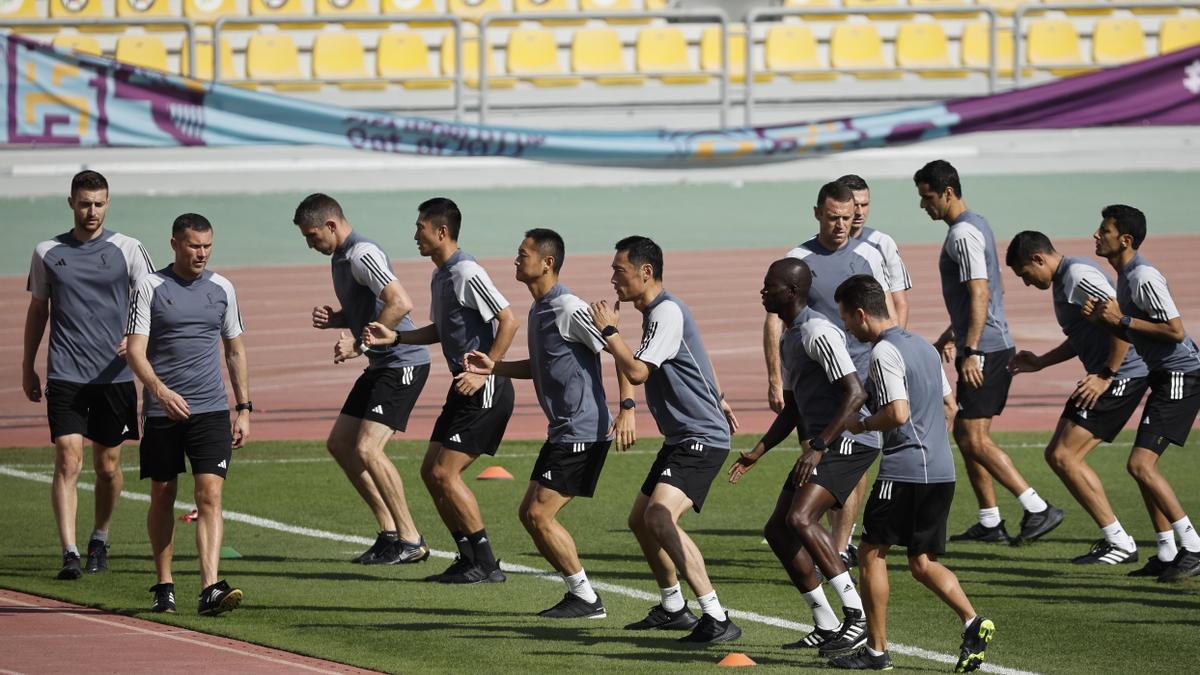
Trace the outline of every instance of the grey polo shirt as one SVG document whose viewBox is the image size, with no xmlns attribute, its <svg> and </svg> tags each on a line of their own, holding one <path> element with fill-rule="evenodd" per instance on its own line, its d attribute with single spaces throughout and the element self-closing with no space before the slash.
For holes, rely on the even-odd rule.
<svg viewBox="0 0 1200 675">
<path fill-rule="evenodd" d="M 943 295 L 953 331 L 956 347 L 962 351 L 970 318 L 971 302 L 966 282 L 982 278 L 987 282 L 989 297 L 984 326 L 977 349 L 982 352 L 996 352 L 1014 347 L 1005 316 L 1002 283 L 994 236 L 986 220 L 975 212 L 965 211 L 948 230 L 939 259 L 939 270 Z"/>
</svg>

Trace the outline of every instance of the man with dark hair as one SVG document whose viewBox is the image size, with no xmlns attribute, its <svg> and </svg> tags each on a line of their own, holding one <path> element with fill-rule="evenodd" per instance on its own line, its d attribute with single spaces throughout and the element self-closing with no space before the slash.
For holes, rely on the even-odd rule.
<svg viewBox="0 0 1200 675">
<path fill-rule="evenodd" d="M 819 648 L 823 657 L 854 651 L 866 641 L 863 606 L 848 569 L 819 520 L 829 510 L 845 504 L 879 453 L 881 442 L 877 433 L 845 434 L 846 422 L 857 417 L 867 396 L 849 352 L 845 334 L 825 316 L 808 305 L 813 276 L 806 262 L 787 257 L 770 265 L 761 293 L 764 309 L 779 316 L 788 328 L 783 337 L 780 351 L 788 381 L 784 390 L 785 406 L 763 438 L 729 468 L 730 482 L 734 483 L 794 429 L 798 429 L 802 455 L 785 480 L 763 535 L 813 612 L 815 627 L 805 638 L 784 648 Z M 816 567 L 837 593 L 843 605 L 844 621 L 839 625 L 823 591 Z"/>
<path fill-rule="evenodd" d="M 1009 244 L 1005 262 L 1026 285 L 1052 292 L 1054 314 L 1066 338 L 1060 345 L 1040 356 L 1028 351 L 1018 352 L 1008 367 L 1013 374 L 1038 371 L 1077 356 L 1086 370 L 1069 399 L 1045 453 L 1046 461 L 1100 528 L 1103 536 L 1088 552 L 1073 559 L 1078 564 L 1115 564 L 1136 562 L 1138 558 L 1136 543 L 1119 522 L 1109 502 L 1099 476 L 1086 464 L 1086 456 L 1102 442 L 1111 442 L 1134 413 L 1148 385 L 1146 365 L 1126 341 L 1085 320 L 1081 308 L 1093 297 L 1115 297 L 1116 293 L 1110 281 L 1091 259 L 1060 255 L 1043 232 L 1025 231 L 1018 233 Z"/>
<path fill-rule="evenodd" d="M 883 267 L 888 281 L 884 289 L 888 291 L 896 313 L 896 322 L 903 328 L 907 326 L 909 313 L 907 295 L 912 286 L 912 282 L 894 239 L 885 233 L 866 225 L 870 212 L 870 190 L 866 180 L 855 174 L 848 174 L 836 179 L 850 189 L 853 195 L 855 210 L 854 218 L 851 223 L 850 237 L 869 244 L 878 250 L 883 259 Z"/>
<path fill-rule="evenodd" d="M 515 258 L 516 278 L 528 287 L 534 299 L 528 319 L 528 359 L 517 361 L 494 361 L 478 350 L 467 355 L 465 372 L 486 375 L 496 373 L 510 378 L 532 379 L 540 405 L 548 420 L 548 438 L 538 454 L 518 516 L 541 554 L 561 574 L 568 588 L 561 601 L 538 615 L 550 618 L 604 618 L 606 614 L 602 601 L 592 587 L 583 568 L 573 538 L 556 516 L 575 496 L 592 497 L 614 435 L 620 451 L 635 441 L 633 387 L 619 374 L 622 403 L 615 422 L 610 416 L 605 395 L 599 354 L 605 348 L 604 339 L 591 321 L 588 304 L 573 294 L 558 281 L 566 249 L 560 235 L 551 230 L 538 228 L 527 231 Z"/>
<path fill-rule="evenodd" d="M 333 288 L 340 304 L 339 310 L 327 305 L 312 308 L 312 325 L 319 329 L 342 328 L 334 349 L 334 364 L 366 355 L 368 364 L 353 386 L 328 437 L 327 448 L 375 516 L 379 530 L 374 545 L 353 560 L 368 565 L 417 563 L 428 558 L 429 550 L 412 519 L 400 474 L 385 453 L 387 440 L 397 431 L 403 431 L 428 376 L 431 358 L 424 346 L 383 346 L 371 349 L 363 344 L 364 328 L 373 320 L 401 330 L 413 330 L 411 298 L 392 272 L 389 258 L 378 245 L 354 231 L 337 200 L 320 193 L 307 196 L 296 209 L 293 221 L 310 248 L 331 257 Z"/>
<path fill-rule="evenodd" d="M 1156 576 L 1161 583 L 1177 581 L 1200 574 L 1200 538 L 1167 479 L 1158 469 L 1158 460 L 1169 444 L 1184 445 L 1200 409 L 1200 351 L 1186 330 L 1164 276 L 1137 252 L 1146 234 L 1146 218 L 1140 210 L 1126 205 L 1111 205 L 1102 210 L 1102 221 L 1094 236 L 1096 254 L 1107 259 L 1118 275 L 1115 297 L 1098 295 L 1087 300 L 1082 313 L 1090 320 L 1132 343 L 1149 368 L 1149 393 L 1127 468 L 1137 481 L 1157 535 L 1158 553 L 1141 569 L 1131 572 L 1130 576 Z M 1175 537 L 1180 541 L 1176 554 Z"/>
<path fill-rule="evenodd" d="M 185 456 L 190 463 L 195 480 L 194 497 L 198 512 L 196 540 L 200 571 L 199 615 L 215 615 L 237 608 L 243 593 L 219 578 L 218 569 L 223 531 L 222 492 L 234 448 L 241 448 L 249 437 L 252 406 L 249 396 L 247 361 L 241 338 L 243 326 L 233 285 L 224 277 L 207 270 L 213 242 L 212 226 L 203 216 L 190 213 L 179 216 L 173 224 L 171 246 L 175 254 L 174 263 L 142 279 L 132 299 L 127 329 L 129 363 L 143 386 L 144 436 L 139 449 L 142 479 L 151 478 L 151 500 L 147 522 L 158 582 L 153 588 L 153 612 L 175 612 L 172 566 L 177 475 L 186 471 Z M 234 391 L 236 418 L 230 425 L 227 395 L 220 368 L 222 342 L 227 371 Z"/>
<path fill-rule="evenodd" d="M 94 526 L 88 543 L 86 570 L 93 573 L 107 570 L 109 527 L 123 484 L 119 448 L 125 439 L 138 439 L 137 407 L 133 376 L 125 363 L 123 330 L 132 290 L 154 267 L 140 241 L 103 228 L 110 197 L 106 179 L 95 171 L 82 171 L 73 178 L 67 202 L 74 215 L 72 230 L 35 246 L 26 289 L 31 293 L 24 331 L 21 390 L 32 403 L 42 400 L 42 384 L 36 369 L 36 357 L 48 322 L 50 326 L 45 394 L 50 435 L 55 447 L 55 470 L 52 482 L 52 503 L 62 550 L 62 566 L 57 578 L 66 580 L 79 579 L 83 571 L 76 542 L 77 480 L 82 467 L 84 438 L 91 439 L 96 477 Z"/>
<path fill-rule="evenodd" d="M 514 391 L 510 378 L 501 375 L 472 373 L 465 370 L 464 355 L 478 350 L 493 362 L 502 361 L 517 330 L 517 321 L 508 302 L 497 290 L 484 268 L 458 246 L 461 214 L 455 202 L 445 198 L 433 198 L 419 205 L 414 238 L 421 255 L 430 258 L 436 267 L 432 279 L 431 324 L 415 329 L 397 331 L 376 321 L 370 324 L 366 341 L 369 346 L 440 344 L 453 378 L 442 411 L 435 424 L 420 472 L 442 520 L 456 543 L 460 556 L 442 573 L 428 576 L 425 580 L 454 584 L 498 583 L 506 581 L 487 534 L 476 498 L 461 476 L 480 455 L 496 454 L 513 409 Z"/>
<path fill-rule="evenodd" d="M 914 180 L 921 207 L 932 220 L 941 220 L 949 226 L 939 261 L 942 291 L 951 323 L 934 344 L 947 363 L 954 361 L 958 377 L 956 392 L 958 411 L 952 428 L 979 506 L 979 521 L 964 532 L 950 537 L 951 541 L 1009 542 L 1015 545 L 1035 540 L 1057 527 L 1063 519 L 1063 511 L 1046 503 L 1024 478 L 1011 459 L 990 437 L 991 420 L 1004 410 L 1011 382 L 1008 366 L 1015 353 L 1004 312 L 1003 289 L 994 236 L 985 218 L 969 210 L 963 198 L 957 170 L 944 160 L 934 160 L 915 173 Z M 1019 535 L 1009 538 L 996 501 L 993 477 L 1018 498 L 1024 511 Z"/>
<path fill-rule="evenodd" d="M 849 421 L 850 433 L 884 432 L 883 457 L 865 512 L 860 557 L 869 640 L 860 650 L 829 661 L 836 668 L 888 670 L 892 667 L 886 648 L 886 624 L 889 589 L 886 556 L 893 545 L 906 546 L 909 572 L 956 613 L 964 626 L 956 672 L 972 672 L 986 659 L 986 648 L 996 632 L 994 622 L 976 614 L 954 573 L 937 560 L 944 552 L 948 517 L 955 486 L 955 469 L 946 431 L 955 405 L 937 353 L 927 341 L 900 328 L 886 310 L 884 289 L 873 277 L 855 276 L 842 283 L 837 292 L 841 320 L 848 331 L 872 345 L 869 388 L 871 414 Z"/>
<path fill-rule="evenodd" d="M 662 287 L 663 261 L 661 248 L 647 237 L 631 236 L 617 242 L 611 278 L 618 299 L 611 308 L 605 300 L 591 304 L 592 320 L 616 361 L 618 370 L 633 385 L 645 384 L 646 402 L 665 440 L 630 511 L 628 522 L 658 583 L 661 600 L 643 619 L 624 627 L 631 630 L 692 630 L 680 643 L 711 644 L 739 639 L 741 630 L 724 611 L 709 579 L 702 554 L 677 521 L 689 507 L 699 513 L 712 483 L 728 454 L 737 421 L 722 392 L 688 306 Z M 618 332 L 619 302 L 631 302 L 643 315 L 641 344 L 636 353 L 627 347 Z M 681 574 L 697 597 L 703 615 L 699 622 L 688 609 L 678 583 Z"/>
</svg>

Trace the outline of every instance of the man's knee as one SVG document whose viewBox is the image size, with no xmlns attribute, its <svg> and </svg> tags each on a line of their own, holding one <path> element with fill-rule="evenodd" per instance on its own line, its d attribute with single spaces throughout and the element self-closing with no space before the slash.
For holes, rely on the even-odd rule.
<svg viewBox="0 0 1200 675">
<path fill-rule="evenodd" d="M 1052 470 L 1059 474 L 1062 474 L 1069 470 L 1075 463 L 1075 457 L 1068 449 L 1060 445 L 1055 444 L 1050 446 L 1046 449 L 1044 454 L 1045 460 Z"/>
<path fill-rule="evenodd" d="M 644 522 L 647 529 L 657 534 L 670 530 L 674 530 L 675 526 L 675 517 L 671 510 L 664 504 L 656 502 L 651 502 L 646 507 L 644 514 Z"/>
<path fill-rule="evenodd" d="M 203 509 L 220 508 L 222 495 L 222 481 L 197 481 L 195 488 L 195 498 L 198 508 Z"/>
<path fill-rule="evenodd" d="M 1139 483 L 1146 483 L 1155 475 L 1156 471 L 1155 461 L 1157 457 L 1152 459 L 1141 455 L 1132 455 L 1127 462 L 1127 470 L 1132 477 Z"/>
<path fill-rule="evenodd" d="M 788 513 L 786 517 L 787 526 L 793 532 L 799 535 L 803 535 L 811 531 L 813 527 L 817 526 L 820 516 L 807 509 L 797 509 Z"/>
<path fill-rule="evenodd" d="M 910 572 L 913 578 L 923 583 L 929 579 L 931 562 L 926 556 L 922 555 L 908 557 L 908 564 Z"/>
</svg>

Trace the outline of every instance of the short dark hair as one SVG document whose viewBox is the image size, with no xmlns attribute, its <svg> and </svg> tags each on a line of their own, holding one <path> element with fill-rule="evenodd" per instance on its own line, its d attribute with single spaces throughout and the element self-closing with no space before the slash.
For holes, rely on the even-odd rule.
<svg viewBox="0 0 1200 675">
<path fill-rule="evenodd" d="M 106 178 L 98 172 L 91 170 L 84 170 L 77 173 L 72 179 L 70 196 L 74 197 L 79 191 L 96 191 L 103 190 L 107 192 L 109 188 Z"/>
<path fill-rule="evenodd" d="M 850 188 L 838 180 L 826 183 L 820 189 L 817 197 L 816 206 L 820 207 L 824 205 L 827 199 L 831 199 L 835 202 L 841 203 L 853 201 L 853 194 Z"/>
<path fill-rule="evenodd" d="M 1112 219 L 1115 227 L 1119 234 L 1131 236 L 1133 249 L 1138 249 L 1146 236 L 1147 226 L 1144 213 L 1137 208 L 1126 205 L 1118 204 L 1106 206 L 1101 213 L 1103 219 Z"/>
<path fill-rule="evenodd" d="M 457 241 L 461 226 L 461 212 L 455 202 L 447 198 L 441 197 L 435 197 L 421 203 L 418 208 L 419 217 L 436 225 L 445 225 L 452 240 Z"/>
<path fill-rule="evenodd" d="M 1015 267 L 1028 265 L 1032 260 L 1033 255 L 1054 253 L 1057 251 L 1048 237 L 1043 232 L 1027 230 L 1016 234 L 1009 244 L 1006 253 L 1006 266 Z"/>
<path fill-rule="evenodd" d="M 331 219 L 345 220 L 344 213 L 339 203 L 333 198 L 323 193 L 314 193 L 306 197 L 297 207 L 294 214 L 293 223 L 299 226 L 312 227 L 320 225 Z"/>
<path fill-rule="evenodd" d="M 172 238 L 177 237 L 186 230 L 190 230 L 198 232 L 207 232 L 213 229 L 211 224 L 204 216 L 194 213 L 186 213 L 179 216 L 174 220 L 172 228 Z"/>
<path fill-rule="evenodd" d="M 948 187 L 952 189 L 956 197 L 962 198 L 962 191 L 958 172 L 949 162 L 940 159 L 929 162 L 914 174 L 914 183 L 918 184 L 925 183 L 934 191 L 941 193 Z"/>
<path fill-rule="evenodd" d="M 854 275 L 842 282 L 835 291 L 835 301 L 842 305 L 849 310 L 856 310 L 861 309 L 869 316 L 876 318 L 889 318 L 885 291 L 879 282 L 870 275 Z"/>
<path fill-rule="evenodd" d="M 622 239 L 616 243 L 615 248 L 617 252 L 626 252 L 630 263 L 638 267 L 648 263 L 652 268 L 653 279 L 661 281 L 663 270 L 663 257 L 662 250 L 654 241 L 647 237 L 634 235 Z"/>
<path fill-rule="evenodd" d="M 542 228 L 534 228 L 525 232 L 525 237 L 532 240 L 535 245 L 543 256 L 552 256 L 554 261 L 553 270 L 556 274 L 560 272 L 565 258 L 565 245 L 561 236 L 553 230 Z"/>
<path fill-rule="evenodd" d="M 841 183 L 852 191 L 870 190 L 867 183 L 861 176 L 854 174 L 848 174 L 840 177 L 836 182 Z"/>
</svg>

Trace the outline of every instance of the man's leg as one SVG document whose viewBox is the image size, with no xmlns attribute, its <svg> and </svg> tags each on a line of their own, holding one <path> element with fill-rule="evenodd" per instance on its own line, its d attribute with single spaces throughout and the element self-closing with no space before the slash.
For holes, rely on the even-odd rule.
<svg viewBox="0 0 1200 675">
<path fill-rule="evenodd" d="M 93 460 L 96 473 L 95 506 L 95 517 L 94 530 L 107 533 L 109 529 L 116 504 L 123 489 L 124 479 L 120 458 L 121 446 L 111 447 L 93 443 Z"/>
<path fill-rule="evenodd" d="M 1055 432 L 1045 452 L 1047 462 L 1078 502 L 1100 527 L 1107 525 L 1116 519 L 1099 477 L 1086 462 L 1086 457 L 1101 441 L 1088 430 L 1067 419 L 1060 419 Z"/>
<path fill-rule="evenodd" d="M 1183 550 L 1159 576 L 1159 581 L 1172 581 L 1189 576 L 1195 576 L 1200 567 L 1200 539 L 1170 484 L 1157 468 L 1160 455 L 1145 447 L 1134 447 L 1128 462 L 1128 469 L 1139 485 L 1151 519 L 1160 542 L 1160 552 L 1158 558 L 1162 558 L 1163 543 L 1174 543 L 1174 537 L 1164 540 L 1164 535 L 1171 533 L 1179 539 L 1179 545 Z"/>
<path fill-rule="evenodd" d="M 394 432 L 392 428 L 380 423 L 368 420 L 362 420 L 358 427 L 355 449 L 359 460 L 363 465 L 371 483 L 377 491 L 391 517 L 400 538 L 406 541 L 415 543 L 420 540 L 420 534 L 415 525 L 407 504 L 402 480 L 396 467 L 386 455 L 385 450 L 386 444 Z"/>
<path fill-rule="evenodd" d="M 70 551 L 78 555 L 76 543 L 77 484 L 82 465 L 83 439 L 82 434 L 64 434 L 55 438 L 55 469 L 52 481 L 52 505 L 58 528 L 60 540 L 64 552 Z"/>
<path fill-rule="evenodd" d="M 502 582 L 506 579 L 501 571 L 485 529 L 477 499 L 461 477 L 466 470 L 479 456 L 453 450 L 431 442 L 422 467 L 422 477 L 433 497 L 440 516 L 456 541 L 461 553 L 469 554 L 471 569 L 465 569 L 456 574 L 451 574 L 449 569 L 439 580 L 446 583 Z"/>
<path fill-rule="evenodd" d="M 520 521 L 530 535 L 539 552 L 554 569 L 564 576 L 569 576 L 582 571 L 582 565 L 579 559 L 575 543 L 570 533 L 556 518 L 557 514 L 572 498 L 541 485 L 531 480 L 518 512 Z"/>
<path fill-rule="evenodd" d="M 882 652 L 886 650 L 887 639 L 886 624 L 890 585 L 887 569 L 886 555 L 891 547 L 887 545 L 863 544 L 859 549 L 860 573 L 860 581 L 868 629 L 868 642 L 872 649 Z"/>
<path fill-rule="evenodd" d="M 356 448 L 359 426 L 362 420 L 340 413 L 327 440 L 327 449 L 342 469 L 363 500 L 371 510 L 377 521 L 380 531 L 395 531 L 396 524 L 376 485 L 357 452 Z"/>
<path fill-rule="evenodd" d="M 174 506 L 177 489 L 177 480 L 163 481 L 151 480 L 151 501 L 147 516 L 147 526 L 157 577 L 160 584 L 173 584 L 171 565 L 173 554 L 173 538 L 175 523 Z"/>
<path fill-rule="evenodd" d="M 651 497 L 639 492 L 628 518 L 628 526 L 635 536 L 660 589 L 673 589 L 679 585 L 676 566 L 661 544 L 645 516 Z M 683 604 L 682 596 L 679 596 L 679 605 Z"/>
<path fill-rule="evenodd" d="M 976 616 L 974 609 L 962 589 L 955 574 L 939 562 L 936 555 L 922 553 L 908 558 L 909 569 L 913 577 L 928 588 L 958 615 L 965 624 Z"/>
<path fill-rule="evenodd" d="M 834 546 L 839 553 L 849 550 L 852 533 L 855 523 L 859 516 L 868 486 L 868 477 L 865 471 L 855 488 L 846 498 L 841 509 L 828 512 Z"/>
<path fill-rule="evenodd" d="M 783 645 L 787 649 L 818 647 L 835 635 L 840 623 L 824 592 L 812 558 L 788 525 L 788 518 L 794 496 L 794 490 L 782 489 L 777 500 L 774 510 L 764 527 L 763 533 L 773 552 L 804 599 L 807 606 L 811 608 L 815 626 L 814 630 L 796 642 Z"/>
<path fill-rule="evenodd" d="M 219 578 L 218 570 L 221 545 L 223 535 L 222 494 L 224 478 L 217 474 L 195 474 L 195 497 L 198 513 L 196 532 L 196 543 L 200 567 L 201 587 L 206 588 L 217 582 Z"/>
<path fill-rule="evenodd" d="M 786 522 L 793 536 L 799 539 L 806 551 L 825 577 L 831 580 L 847 570 L 839 555 L 840 550 L 836 545 L 831 535 L 820 523 L 821 517 L 836 504 L 836 498 L 825 488 L 813 483 L 807 483 L 793 493 L 793 497 L 788 513 Z"/>
</svg>

